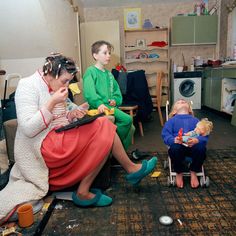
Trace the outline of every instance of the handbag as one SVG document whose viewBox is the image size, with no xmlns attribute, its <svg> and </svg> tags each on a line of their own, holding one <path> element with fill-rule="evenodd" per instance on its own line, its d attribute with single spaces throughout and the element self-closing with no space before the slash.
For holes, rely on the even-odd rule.
<svg viewBox="0 0 236 236">
<path fill-rule="evenodd" d="M 15 92 L 13 93 L 9 96 L 9 99 L 4 98 L 1 102 L 2 102 L 2 123 L 3 123 L 8 120 L 15 119 L 17 118 L 16 112 L 15 99 Z"/>
<path fill-rule="evenodd" d="M 8 86 L 8 82 L 9 80 L 14 78 L 15 79 L 19 79 L 22 77 L 18 74 L 10 74 L 6 77 L 5 81 L 4 90 L 4 96 L 2 100 L 1 99 L 2 117 L 2 123 L 3 123 L 8 120 L 15 119 L 17 118 L 16 112 L 15 99 L 15 92 L 9 95 L 9 98 L 6 98 L 7 90 Z"/>
</svg>

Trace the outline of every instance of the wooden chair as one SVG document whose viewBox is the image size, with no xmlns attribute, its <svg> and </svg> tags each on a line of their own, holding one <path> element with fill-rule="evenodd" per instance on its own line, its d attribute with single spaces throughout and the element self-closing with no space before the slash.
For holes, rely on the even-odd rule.
<svg viewBox="0 0 236 236">
<path fill-rule="evenodd" d="M 164 125 L 163 118 L 161 110 L 162 96 L 162 80 L 164 76 L 164 72 L 162 71 L 161 71 L 157 73 L 156 83 L 155 94 L 153 95 L 151 95 L 153 104 L 153 107 L 156 108 L 157 111 L 159 116 L 161 126 L 163 126 Z"/>
<path fill-rule="evenodd" d="M 129 114 L 132 118 L 133 120 L 134 115 L 135 117 L 138 109 L 138 105 L 134 105 L 132 106 L 120 106 L 119 109 Z M 142 124 L 141 120 L 140 122 L 139 120 L 138 122 L 140 133 L 140 134 L 143 138 L 144 134 Z M 134 142 L 134 137 L 132 137 L 132 145 Z"/>
</svg>

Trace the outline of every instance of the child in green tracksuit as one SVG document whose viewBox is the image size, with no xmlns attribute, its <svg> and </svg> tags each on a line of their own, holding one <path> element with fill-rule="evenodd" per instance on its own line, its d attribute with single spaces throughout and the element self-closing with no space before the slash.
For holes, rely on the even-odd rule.
<svg viewBox="0 0 236 236">
<path fill-rule="evenodd" d="M 111 52 L 113 47 L 109 42 L 103 41 L 97 41 L 91 46 L 92 55 L 96 62 L 95 65 L 88 67 L 83 77 L 83 91 L 85 100 L 89 103 L 91 109 L 97 109 L 100 113 L 105 111 L 107 109 L 114 108 L 115 123 L 117 127 L 117 132 L 122 142 L 125 149 L 127 149 L 131 143 L 132 137 L 134 130 L 133 122 L 131 116 L 118 109 L 118 108 L 122 103 L 122 95 L 118 84 L 110 71 L 103 67 L 110 62 Z"/>
</svg>

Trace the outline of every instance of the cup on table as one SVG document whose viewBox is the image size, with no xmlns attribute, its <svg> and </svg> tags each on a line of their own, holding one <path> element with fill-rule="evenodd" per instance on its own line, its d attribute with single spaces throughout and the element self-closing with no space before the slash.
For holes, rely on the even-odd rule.
<svg viewBox="0 0 236 236">
<path fill-rule="evenodd" d="M 183 70 L 183 66 L 178 66 L 177 68 L 177 72 L 182 72 Z"/>
<path fill-rule="evenodd" d="M 34 222 L 33 208 L 32 205 L 27 203 L 28 204 L 24 204 L 19 207 L 18 207 L 17 211 L 18 219 L 18 223 L 20 227 L 25 228 L 31 226 Z"/>
</svg>

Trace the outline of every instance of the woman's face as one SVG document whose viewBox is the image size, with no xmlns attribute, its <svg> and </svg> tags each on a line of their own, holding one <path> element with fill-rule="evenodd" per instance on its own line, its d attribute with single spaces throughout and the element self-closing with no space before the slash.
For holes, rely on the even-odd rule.
<svg viewBox="0 0 236 236">
<path fill-rule="evenodd" d="M 61 74 L 58 78 L 59 79 L 57 79 L 53 77 L 52 76 L 49 82 L 49 84 L 51 88 L 53 91 L 57 91 L 58 89 L 62 87 L 67 87 L 68 89 L 69 85 L 69 83 L 73 78 L 75 76 L 67 72 L 65 72 Z"/>
<path fill-rule="evenodd" d="M 111 55 L 111 51 L 108 49 L 107 44 L 106 46 L 105 44 L 101 46 L 98 53 L 94 54 L 93 55 L 96 61 L 103 65 L 107 65 L 110 61 Z"/>
</svg>

